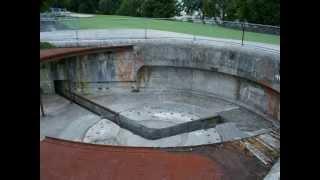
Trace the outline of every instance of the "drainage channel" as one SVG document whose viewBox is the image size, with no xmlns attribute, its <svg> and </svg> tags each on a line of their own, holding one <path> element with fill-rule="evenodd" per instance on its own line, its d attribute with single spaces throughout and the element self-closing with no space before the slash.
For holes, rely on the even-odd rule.
<svg viewBox="0 0 320 180">
<path fill-rule="evenodd" d="M 154 140 L 194 131 L 204 129 L 214 128 L 218 124 L 222 123 L 223 121 L 222 117 L 218 114 L 213 116 L 210 116 L 196 120 L 188 122 L 178 124 L 173 126 L 162 128 L 150 128 L 138 123 L 137 122 L 122 115 L 108 108 L 94 102 L 70 90 L 70 86 L 68 81 L 61 80 L 54 81 L 55 88 L 55 92 L 65 98 L 94 113 L 115 123 L 121 127 L 130 131 L 135 134 L 147 139 Z"/>
</svg>

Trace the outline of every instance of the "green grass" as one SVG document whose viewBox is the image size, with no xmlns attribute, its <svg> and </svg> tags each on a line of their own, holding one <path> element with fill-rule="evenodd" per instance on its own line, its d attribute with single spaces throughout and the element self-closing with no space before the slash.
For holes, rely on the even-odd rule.
<svg viewBox="0 0 320 180">
<path fill-rule="evenodd" d="M 55 46 L 47 42 L 40 42 L 40 49 L 46 49 L 55 48 Z"/>
<path fill-rule="evenodd" d="M 201 36 L 216 37 L 221 38 L 236 39 L 241 40 L 242 34 L 241 30 L 236 30 L 217 26 L 187 22 L 181 22 L 165 20 L 153 20 L 144 18 L 130 17 L 122 16 L 100 15 L 96 15 L 95 17 L 89 18 L 80 18 L 80 29 L 94 29 L 117 28 L 139 28 L 143 29 L 146 27 L 149 29 L 168 31 L 181 33 L 192 34 Z M 258 33 L 250 32 L 245 32 L 245 40 L 250 41 L 266 43 L 273 44 L 280 44 L 280 36 L 267 34 Z M 120 18 L 127 18 L 125 19 L 118 19 Z"/>
</svg>

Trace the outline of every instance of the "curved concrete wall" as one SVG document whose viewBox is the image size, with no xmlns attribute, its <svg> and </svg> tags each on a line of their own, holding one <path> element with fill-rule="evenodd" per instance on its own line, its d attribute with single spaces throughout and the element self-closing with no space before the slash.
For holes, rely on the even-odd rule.
<svg viewBox="0 0 320 180">
<path fill-rule="evenodd" d="M 143 59 L 144 65 L 187 67 L 215 71 L 237 76 L 251 80 L 264 85 L 273 89 L 276 91 L 280 92 L 280 80 L 276 79 L 280 71 L 280 59 L 279 55 L 266 52 L 248 50 L 244 48 L 211 46 L 188 44 L 164 43 L 142 43 L 136 46 L 136 50 Z"/>
<path fill-rule="evenodd" d="M 208 96 L 212 96 L 239 104 L 239 105 L 247 107 L 248 109 L 270 115 L 273 119 L 280 119 L 280 95 L 276 91 L 252 81 L 227 74 L 200 69 L 162 66 L 144 66 L 138 73 L 138 77 L 139 87 L 146 88 L 153 88 L 157 90 L 168 90 L 166 89 L 181 91 L 189 91 L 198 94 L 204 94 Z"/>
<path fill-rule="evenodd" d="M 52 80 L 59 80 L 70 79 L 76 83 L 77 90 L 88 92 L 109 91 L 119 86 L 131 86 L 136 83 L 142 87 L 192 91 L 196 93 L 209 94 L 243 105 L 256 112 L 266 115 L 272 119 L 280 120 L 280 79 L 278 79 L 280 70 L 280 57 L 276 54 L 238 47 L 205 45 L 188 43 L 166 42 L 146 42 L 135 43 L 134 48 L 122 51 L 91 54 L 72 57 L 60 61 L 50 62 L 44 62 L 40 64 L 41 86 L 46 88 L 48 93 L 52 88 Z"/>
</svg>

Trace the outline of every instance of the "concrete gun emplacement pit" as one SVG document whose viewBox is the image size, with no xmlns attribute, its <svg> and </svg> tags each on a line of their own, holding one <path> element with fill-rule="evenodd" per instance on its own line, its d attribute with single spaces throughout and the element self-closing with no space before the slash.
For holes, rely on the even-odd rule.
<svg viewBox="0 0 320 180">
<path fill-rule="evenodd" d="M 41 164 L 41 176 L 47 179 L 59 178 L 56 173 L 60 174 L 59 179 L 91 177 L 95 179 L 103 179 L 107 173 L 110 179 L 132 178 L 159 179 L 186 179 L 185 175 L 192 179 L 260 179 L 269 178 L 272 166 L 280 161 L 280 55 L 275 53 L 242 47 L 209 44 L 179 42 L 179 41 L 145 40 L 118 44 L 99 43 L 93 44 L 77 42 L 77 48 L 72 44 L 57 44 L 60 48 L 40 51 L 40 86 L 42 90 L 42 103 L 45 116 L 40 113 L 40 126 L 41 138 Z M 139 170 L 119 173 L 121 162 L 123 167 Z M 67 164 L 72 157 L 75 163 L 87 163 L 87 165 L 79 166 Z M 176 157 L 185 163 L 178 165 L 171 165 Z M 190 166 L 198 166 L 184 175 L 184 171 Z M 130 157 L 132 153 L 140 154 L 142 159 Z M 50 169 L 57 166 L 58 163 L 61 171 L 57 168 L 53 174 Z M 136 172 L 144 168 L 142 175 Z M 119 154 L 104 153 L 113 151 Z M 139 160 L 144 161 L 143 165 L 139 164 Z M 176 171 L 168 170 L 176 167 Z M 86 171 L 88 174 L 78 172 Z M 102 167 L 108 167 L 108 171 Z"/>
</svg>

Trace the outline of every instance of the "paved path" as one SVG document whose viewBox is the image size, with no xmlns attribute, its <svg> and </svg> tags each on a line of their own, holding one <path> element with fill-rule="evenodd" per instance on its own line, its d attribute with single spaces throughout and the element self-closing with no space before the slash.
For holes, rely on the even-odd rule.
<svg viewBox="0 0 320 180">
<path fill-rule="evenodd" d="M 40 33 L 40 41 L 58 42 L 65 41 L 63 42 L 74 41 L 89 41 L 96 40 L 100 41 L 105 40 L 119 40 L 130 39 L 134 40 L 143 39 L 162 39 L 160 40 L 169 39 L 178 39 L 198 42 L 219 45 L 228 45 L 241 46 L 241 40 L 237 40 L 218 38 L 213 38 L 202 36 L 195 36 L 187 34 L 155 30 L 131 29 L 92 29 L 88 30 L 77 30 L 79 31 L 72 30 L 45 32 Z M 251 42 L 245 41 L 244 47 L 250 48 L 261 49 L 274 52 L 276 53 L 280 53 L 280 46 L 278 45 L 268 44 L 255 42 Z"/>
<path fill-rule="evenodd" d="M 70 13 L 70 16 L 73 17 L 86 18 L 94 17 L 96 15 L 90 14 L 84 14 L 80 13 L 82 14 L 78 13 Z"/>
</svg>

